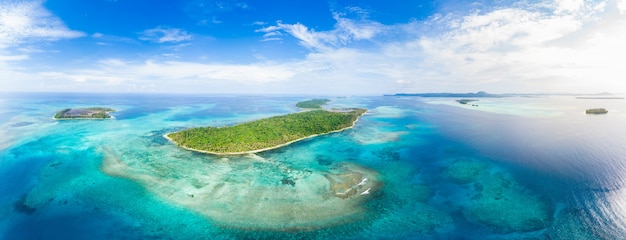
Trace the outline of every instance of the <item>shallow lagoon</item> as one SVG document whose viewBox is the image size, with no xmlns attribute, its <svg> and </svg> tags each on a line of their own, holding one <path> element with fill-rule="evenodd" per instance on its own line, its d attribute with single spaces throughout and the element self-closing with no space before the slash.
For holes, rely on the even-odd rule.
<svg viewBox="0 0 626 240">
<path fill-rule="evenodd" d="M 364 107 L 370 110 L 353 129 L 299 142 L 286 147 L 253 155 L 222 157 L 195 153 L 178 148 L 161 137 L 163 133 L 188 127 L 228 125 L 298 111 L 294 104 L 309 98 L 297 96 L 222 96 L 66 94 L 8 94 L 0 98 L 0 214 L 0 239 L 50 239 L 173 238 L 182 239 L 295 238 L 387 238 L 406 239 L 443 238 L 506 239 L 535 238 L 566 239 L 618 238 L 626 234 L 623 183 L 626 130 L 622 126 L 626 116 L 625 100 L 584 100 L 565 97 L 481 99 L 476 107 L 461 106 L 452 99 L 427 99 L 407 97 L 332 97 L 328 107 Z M 114 120 L 58 122 L 50 118 L 59 108 L 101 106 L 117 109 Z M 583 109 L 599 106 L 609 109 L 609 114 L 602 116 L 586 116 Z M 336 192 L 355 191 L 348 197 L 340 197 Z"/>
</svg>

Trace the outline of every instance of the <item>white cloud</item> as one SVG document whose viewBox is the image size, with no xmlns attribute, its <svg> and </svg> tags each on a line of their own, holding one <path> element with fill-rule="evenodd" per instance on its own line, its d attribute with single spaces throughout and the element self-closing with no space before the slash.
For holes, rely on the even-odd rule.
<svg viewBox="0 0 626 240">
<path fill-rule="evenodd" d="M 368 18 L 369 16 L 369 11 L 357 6 L 351 6 L 346 8 L 347 11 L 352 14 L 356 14 L 359 18 L 364 19 Z M 339 13 L 334 13 L 337 14 Z"/>
<path fill-rule="evenodd" d="M 224 80 L 236 82 L 251 83 L 263 83 L 287 80 L 294 75 L 293 71 L 287 66 L 271 64 L 263 64 L 263 63 L 243 65 L 237 64 L 222 64 L 218 63 L 210 64 L 204 64 L 189 62 L 168 61 L 164 62 L 150 61 L 137 64 L 125 64 L 126 67 L 120 68 L 116 66 L 117 71 L 136 76 L 135 78 L 149 79 L 154 78 L 166 80 L 179 80 L 190 79 L 213 80 Z"/>
<path fill-rule="evenodd" d="M 466 92 L 484 90 L 491 92 L 626 92 L 626 71 L 622 65 L 626 60 L 626 48 L 622 47 L 626 39 L 626 19 L 624 1 L 607 2 L 566 1 L 546 2 L 539 7 L 521 2 L 512 6 L 502 6 L 489 9 L 472 9 L 464 14 L 456 13 L 435 15 L 423 21 L 413 20 L 405 24 L 387 25 L 365 19 L 350 19 L 335 13 L 336 24 L 332 30 L 320 31 L 300 23 L 287 24 L 282 22 L 256 30 L 264 35 L 264 40 L 278 40 L 292 36 L 310 51 L 302 58 L 275 62 L 259 56 L 256 62 L 246 64 L 193 62 L 181 54 L 179 58 L 162 57 L 145 60 L 105 59 L 86 69 L 67 70 L 62 73 L 47 73 L 34 76 L 12 69 L 12 76 L 33 85 L 33 81 L 55 83 L 67 90 L 76 84 L 82 90 L 89 86 L 92 91 L 125 91 L 129 89 L 151 89 L 155 91 L 206 92 L 210 93 L 225 92 L 354 94 L 374 94 L 400 92 L 425 92 L 448 91 Z M 18 62 L 25 57 L 10 56 L 11 62 Z M 9 76 L 3 71 L 0 60 L 0 77 Z"/>
<path fill-rule="evenodd" d="M 127 63 L 124 61 L 120 59 L 105 59 L 98 62 L 103 66 L 110 67 L 124 67 Z"/>
<path fill-rule="evenodd" d="M 140 40 L 161 43 L 174 43 L 191 40 L 192 35 L 182 29 L 172 28 L 157 27 L 152 29 L 144 30 L 139 38 Z"/>
<path fill-rule="evenodd" d="M 51 41 L 66 38 L 75 38 L 84 36 L 84 33 L 68 29 L 63 22 L 43 7 L 41 2 L 37 1 L 33 2 L 11 1 L 6 2 L 0 2 L 0 48 L 5 48 L 18 45 L 26 41 Z"/>
<path fill-rule="evenodd" d="M 617 42 L 626 42 L 626 31 L 616 26 L 626 26 L 624 15 L 617 15 L 608 11 L 599 11 L 606 5 L 590 3 L 583 5 L 579 2 L 562 1 L 556 7 L 554 12 L 539 12 L 516 8 L 501 9 L 481 14 L 468 15 L 457 21 L 441 36 L 423 37 L 404 49 L 417 52 L 428 61 L 420 64 L 420 68 L 431 67 L 439 72 L 430 79 L 448 83 L 448 87 L 466 88 L 473 90 L 485 89 L 497 91 L 545 91 L 552 92 L 573 91 L 586 92 L 617 91 L 626 92 L 626 84 L 620 83 L 620 79 L 626 78 L 626 71 L 617 67 L 618 63 L 626 61 L 626 51 Z M 415 79 L 416 83 L 427 82 Z"/>
<path fill-rule="evenodd" d="M 27 55 L 0 55 L 0 64 L 1 62 L 16 61 L 20 61 L 28 59 L 30 57 Z"/>
<path fill-rule="evenodd" d="M 98 62 L 91 68 L 71 71 L 57 72 L 41 72 L 26 79 L 18 79 L 25 81 L 36 81 L 46 83 L 53 83 L 58 87 L 66 86 L 68 91 L 78 87 L 83 90 L 92 87 L 91 91 L 127 91 L 130 86 L 144 88 L 148 86 L 153 89 L 156 84 L 160 86 L 159 91 L 169 91 L 170 86 L 176 87 L 187 86 L 191 83 L 196 84 L 186 91 L 210 90 L 205 87 L 220 83 L 225 83 L 235 86 L 246 86 L 285 81 L 294 76 L 293 66 L 287 65 L 278 65 L 266 63 L 244 65 L 215 63 L 211 64 L 205 64 L 177 61 L 159 61 L 151 60 L 143 62 L 125 61 L 121 59 L 106 59 Z"/>
<path fill-rule="evenodd" d="M 108 72 L 89 70 L 85 70 L 83 71 L 79 71 L 75 73 L 55 72 L 43 72 L 39 73 L 39 76 L 44 79 L 53 80 L 68 80 L 72 81 L 76 83 L 88 83 L 86 82 L 96 83 L 104 85 L 119 85 L 128 80 L 124 78 L 117 76 L 111 76 Z"/>
<path fill-rule="evenodd" d="M 282 30 L 282 27 L 276 26 L 270 26 L 263 28 L 262 28 L 254 31 L 257 32 L 264 32 L 269 33 L 278 31 Z"/>
<path fill-rule="evenodd" d="M 621 15 L 622 14 L 626 14 L 626 0 L 616 0 L 616 5 Z"/>
<path fill-rule="evenodd" d="M 300 40 L 301 45 L 313 50 L 322 51 L 326 51 L 330 49 L 332 44 L 338 40 L 335 34 L 324 32 L 317 32 L 313 30 L 308 29 L 305 25 L 299 23 L 295 24 L 285 24 L 279 23 L 278 26 L 284 31 L 296 38 Z"/>
<path fill-rule="evenodd" d="M 113 45 L 116 43 L 131 44 L 138 45 L 141 43 L 136 39 L 126 37 L 111 35 L 103 34 L 105 33 L 96 32 L 91 35 L 95 44 L 104 46 L 108 46 Z"/>
<path fill-rule="evenodd" d="M 14 81 L 18 78 L 26 78 L 32 73 L 23 73 L 24 68 L 20 67 L 18 64 L 30 58 L 29 56 L 24 54 L 14 55 L 3 55 L 1 50 L 0 52 L 0 91 L 7 91 L 11 90 L 11 86 Z"/>
<path fill-rule="evenodd" d="M 262 41 L 273 41 L 282 40 L 283 33 L 281 32 L 282 28 L 278 26 L 270 26 L 268 27 L 267 27 L 255 30 L 255 32 L 264 32 L 263 38 Z M 261 23 L 263 24 L 259 24 L 259 25 L 263 25 L 266 23 Z"/>
<path fill-rule="evenodd" d="M 514 48 L 519 48 L 538 44 L 564 36 L 563 35 L 576 30 L 582 25 L 582 20 L 577 19 L 567 15 L 563 16 L 552 16 L 537 12 L 533 12 L 520 9 L 502 9 L 484 14 L 474 14 L 463 17 L 461 21 L 451 27 L 442 37 L 432 38 L 436 41 L 445 44 L 452 44 L 447 46 L 458 52 L 492 51 L 497 50 L 506 51 L 510 51 Z"/>
<path fill-rule="evenodd" d="M 282 39 L 279 37 L 284 35 L 280 32 L 276 31 L 273 32 L 269 32 L 263 35 L 264 40 L 275 38 L 273 39 Z"/>
<path fill-rule="evenodd" d="M 366 20 L 355 20 L 341 17 L 341 14 L 335 13 L 332 15 L 337 22 L 334 29 L 329 31 L 316 31 L 300 23 L 290 24 L 285 24 L 279 21 L 276 25 L 263 28 L 256 30 L 256 32 L 265 32 L 264 41 L 273 40 L 280 40 L 279 36 L 284 32 L 298 39 L 301 45 L 309 49 L 316 51 L 328 51 L 334 48 L 345 46 L 353 41 L 366 40 L 372 39 L 378 34 L 385 30 L 385 26 L 377 22 Z"/>
<path fill-rule="evenodd" d="M 570 12 L 575 12 L 579 10 L 580 10 L 580 8 L 584 6 L 584 0 L 557 0 L 556 2 L 558 6 L 556 10 L 556 13 Z"/>
<path fill-rule="evenodd" d="M 337 22 L 334 29 L 327 31 L 315 31 L 302 24 L 285 24 L 280 22 L 276 25 L 259 30 L 268 33 L 277 32 L 286 33 L 299 40 L 301 44 L 313 51 L 299 64 L 309 71 L 301 71 L 295 76 L 333 83 L 332 79 L 351 83 L 367 82 L 370 88 L 376 88 L 382 91 L 472 91 L 485 90 L 499 92 L 598 92 L 607 91 L 626 92 L 626 71 L 620 65 L 626 61 L 626 48 L 622 47 L 626 39 L 626 17 L 622 11 L 617 12 L 611 9 L 624 2 L 590 2 L 571 0 L 564 0 L 540 5 L 529 5 L 522 2 L 514 6 L 496 7 L 490 10 L 471 10 L 467 15 L 449 14 L 444 16 L 436 15 L 423 22 L 411 22 L 400 25 L 384 26 L 377 22 L 347 19 L 335 14 Z M 401 33 L 399 37 L 373 48 L 359 50 L 351 47 L 354 42 L 361 40 L 377 41 L 390 32 Z M 424 29 L 436 29 L 436 32 L 423 32 Z"/>
</svg>

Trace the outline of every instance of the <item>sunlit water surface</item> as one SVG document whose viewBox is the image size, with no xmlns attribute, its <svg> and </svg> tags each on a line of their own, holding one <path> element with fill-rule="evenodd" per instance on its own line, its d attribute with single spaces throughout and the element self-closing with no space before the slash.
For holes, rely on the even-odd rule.
<svg viewBox="0 0 626 240">
<path fill-rule="evenodd" d="M 174 146 L 161 136 L 165 133 L 196 126 L 224 126 L 298 111 L 294 103 L 309 98 L 297 96 L 204 96 L 170 95 L 38 94 L 4 94 L 0 99 L 0 239 L 140 239 L 151 238 L 174 239 L 310 238 L 371 239 L 613 239 L 626 237 L 626 192 L 624 186 L 626 155 L 626 100 L 575 99 L 569 96 L 480 99 L 475 106 L 461 105 L 448 98 L 386 97 L 332 97 L 328 107 L 362 107 L 370 110 L 352 129 L 303 141 L 275 150 L 252 155 L 220 157 L 191 152 Z M 64 108 L 100 106 L 117 109 L 114 120 L 86 120 L 56 121 L 51 118 L 55 112 Z M 584 109 L 602 106 L 610 111 L 605 115 L 585 115 Z"/>
</svg>

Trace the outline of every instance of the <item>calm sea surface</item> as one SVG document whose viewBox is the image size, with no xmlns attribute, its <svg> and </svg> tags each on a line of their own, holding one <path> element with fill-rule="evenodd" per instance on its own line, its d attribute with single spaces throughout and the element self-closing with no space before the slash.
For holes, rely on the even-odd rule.
<svg viewBox="0 0 626 240">
<path fill-rule="evenodd" d="M 192 152 L 176 147 L 161 136 L 166 133 L 197 126 L 225 126 L 299 111 L 294 103 L 311 98 L 299 96 L 137 95 L 104 94 L 0 94 L 0 239 L 379 239 L 626 239 L 626 99 L 577 99 L 571 96 L 553 96 L 480 99 L 475 106 L 462 105 L 449 98 L 392 97 L 332 97 L 326 108 L 360 107 L 370 109 L 352 129 L 299 142 L 276 150 L 245 156 L 214 156 Z M 51 117 L 61 109 L 95 106 L 115 108 L 115 119 L 55 121 Z M 602 106 L 610 111 L 605 115 L 586 115 L 583 110 Z"/>
</svg>

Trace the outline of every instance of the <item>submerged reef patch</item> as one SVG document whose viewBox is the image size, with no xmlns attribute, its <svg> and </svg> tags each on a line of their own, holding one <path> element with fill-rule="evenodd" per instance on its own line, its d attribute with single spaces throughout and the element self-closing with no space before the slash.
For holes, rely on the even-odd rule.
<svg viewBox="0 0 626 240">
<path fill-rule="evenodd" d="M 381 217 L 374 222 L 372 228 L 375 229 L 389 229 L 390 232 L 383 233 L 384 235 L 389 237 L 389 239 L 422 239 L 426 236 L 431 235 L 435 235 L 444 233 L 455 227 L 452 217 L 444 212 L 428 204 L 419 202 L 413 202 L 407 204 L 400 208 Z M 390 229 L 397 229 L 397 226 L 402 226 L 403 231 L 395 231 Z M 372 235 L 380 235 L 380 233 L 373 233 Z"/>
<path fill-rule="evenodd" d="M 27 196 L 28 195 L 24 194 L 14 203 L 13 207 L 16 212 L 18 212 L 26 214 L 30 214 L 34 213 L 37 209 L 28 205 L 26 201 L 27 201 Z"/>
<path fill-rule="evenodd" d="M 136 157 L 105 148 L 103 162 L 101 168 L 107 174 L 129 179 L 137 182 L 153 193 L 169 202 L 185 207 L 208 217 L 219 225 L 230 228 L 278 231 L 307 231 L 357 221 L 366 216 L 367 209 L 364 203 L 380 190 L 382 184 L 377 173 L 372 170 L 347 162 L 337 164 L 321 169 L 297 169 L 283 163 L 263 158 L 257 155 L 229 158 L 208 158 L 204 155 L 201 161 L 189 161 L 185 164 L 178 164 L 167 156 L 155 157 L 146 156 Z"/>
<path fill-rule="evenodd" d="M 486 163 L 482 162 L 467 160 L 462 160 L 460 161 L 456 161 L 449 166 L 446 170 L 447 176 L 452 180 L 459 183 L 467 183 L 478 180 L 478 179 L 482 174 L 486 174 L 488 170 L 488 166 Z"/>
<path fill-rule="evenodd" d="M 553 221 L 552 217 L 554 210 L 547 200 L 525 188 L 516 181 L 512 175 L 504 172 L 495 171 L 491 171 L 486 163 L 476 161 L 464 160 L 460 160 L 448 167 L 445 172 L 448 177 L 455 182 L 468 186 L 470 198 L 469 201 L 461 206 L 463 215 L 467 221 L 489 226 L 496 232 L 500 233 L 536 231 L 548 227 Z"/>
<path fill-rule="evenodd" d="M 353 136 L 358 143 L 366 145 L 373 144 L 382 144 L 392 142 L 397 142 L 401 140 L 402 136 L 409 134 L 409 132 L 405 131 L 384 131 L 380 130 L 376 127 L 366 127 L 361 131 L 356 132 Z"/>
<path fill-rule="evenodd" d="M 578 212 L 568 209 L 566 209 L 558 214 L 556 218 L 555 223 L 548 229 L 547 234 L 550 239 L 593 239 L 603 239 L 601 237 L 594 235 L 592 230 L 589 224 L 588 224 L 582 219 L 583 213 Z"/>
<path fill-rule="evenodd" d="M 373 117 L 378 118 L 387 118 L 385 119 L 392 118 L 399 118 L 403 117 L 407 115 L 407 110 L 392 106 L 379 106 L 372 110 L 372 113 Z"/>
</svg>

